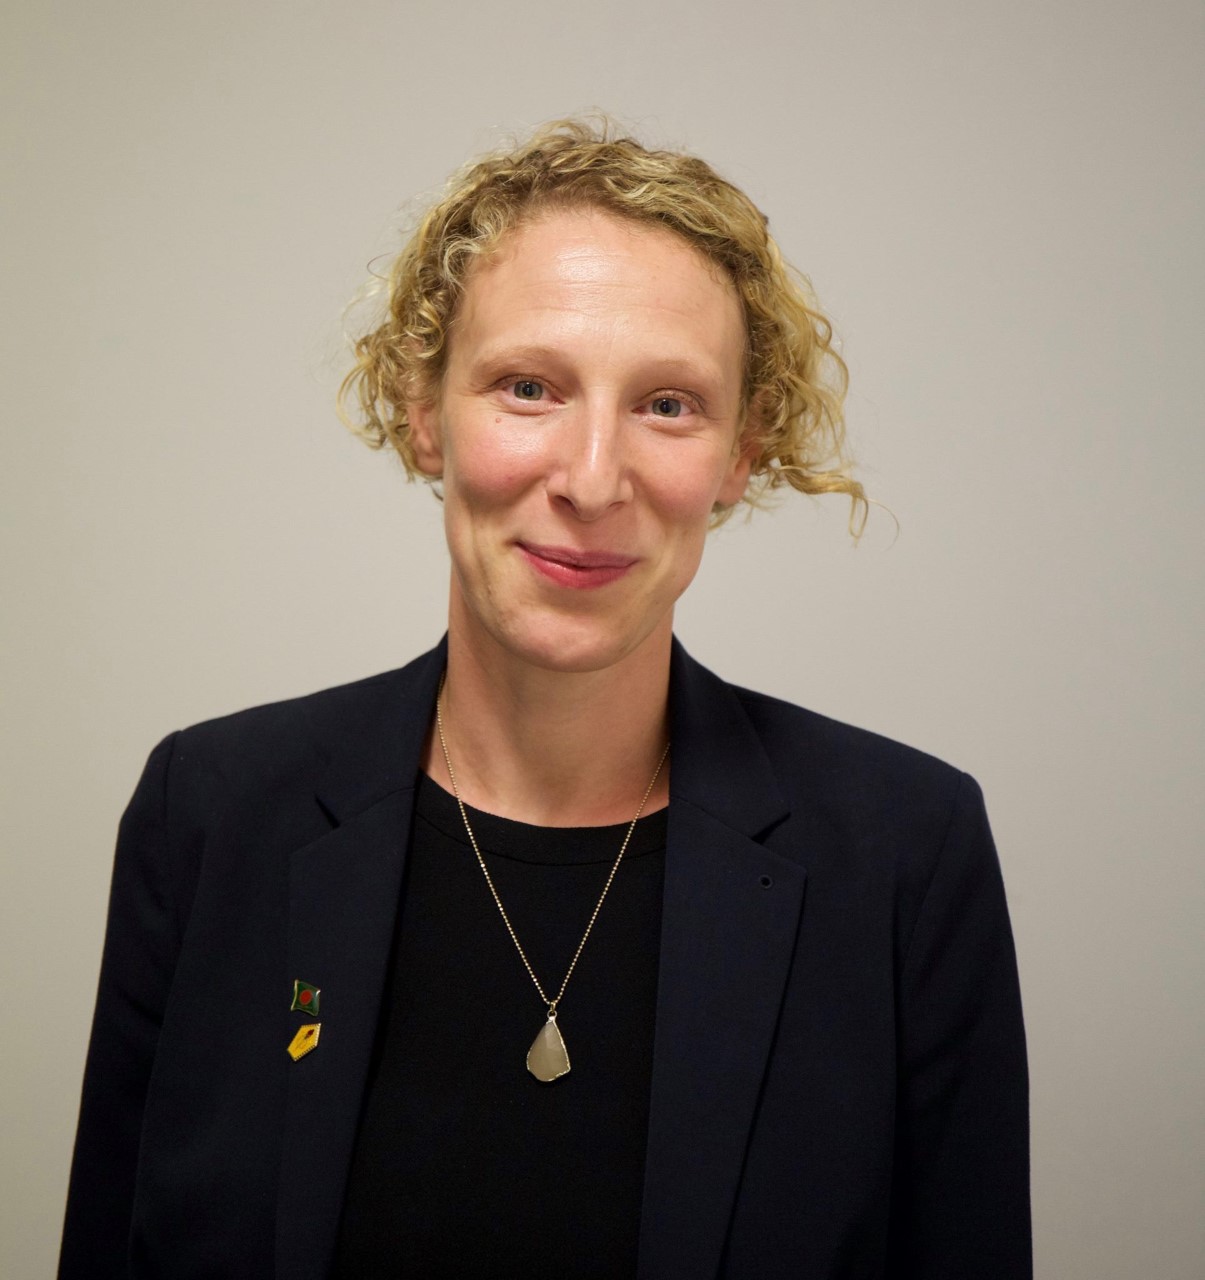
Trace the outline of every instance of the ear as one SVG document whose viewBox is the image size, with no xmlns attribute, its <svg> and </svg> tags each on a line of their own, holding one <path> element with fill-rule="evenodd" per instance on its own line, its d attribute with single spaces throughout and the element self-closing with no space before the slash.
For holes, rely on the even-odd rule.
<svg viewBox="0 0 1205 1280">
<path fill-rule="evenodd" d="M 411 439 L 418 468 L 425 477 L 433 479 L 441 477 L 443 473 L 442 423 L 438 397 L 433 397 L 428 400 L 412 400 L 407 403 L 407 415 Z"/>
</svg>

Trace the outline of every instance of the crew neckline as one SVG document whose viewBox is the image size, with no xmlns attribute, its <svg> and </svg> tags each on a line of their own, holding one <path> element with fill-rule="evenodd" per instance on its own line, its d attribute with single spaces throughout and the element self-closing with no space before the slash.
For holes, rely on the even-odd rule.
<svg viewBox="0 0 1205 1280">
<path fill-rule="evenodd" d="M 614 862 L 630 823 L 581 827 L 546 827 L 521 822 L 476 809 L 466 804 L 465 808 L 483 856 L 534 864 L 587 865 Z M 424 772 L 420 771 L 416 797 L 416 816 L 450 840 L 471 848 L 456 798 Z M 625 862 L 665 851 L 668 813 L 668 806 L 642 816 L 637 822 L 624 856 Z"/>
</svg>

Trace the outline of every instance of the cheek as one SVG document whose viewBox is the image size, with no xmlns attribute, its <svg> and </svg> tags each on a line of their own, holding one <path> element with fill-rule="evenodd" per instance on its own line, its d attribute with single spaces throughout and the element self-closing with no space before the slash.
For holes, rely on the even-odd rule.
<svg viewBox="0 0 1205 1280">
<path fill-rule="evenodd" d="M 484 509 L 506 505 L 531 487 L 541 472 L 541 460 L 530 436 L 507 435 L 503 430 L 468 435 L 449 451 L 444 476 L 446 498 L 459 504 Z"/>
<path fill-rule="evenodd" d="M 698 570 L 704 550 L 718 484 L 718 471 L 709 460 L 676 458 L 672 466 L 667 463 L 659 472 L 655 492 L 649 492 L 650 504 L 658 519 L 663 550 L 663 567 L 667 572 L 666 585 L 675 600 L 688 587 Z"/>
<path fill-rule="evenodd" d="M 656 505 L 668 521 L 698 535 L 700 542 L 705 535 L 724 475 L 726 461 L 709 452 L 707 456 L 682 456 L 662 460 L 655 473 Z"/>
</svg>

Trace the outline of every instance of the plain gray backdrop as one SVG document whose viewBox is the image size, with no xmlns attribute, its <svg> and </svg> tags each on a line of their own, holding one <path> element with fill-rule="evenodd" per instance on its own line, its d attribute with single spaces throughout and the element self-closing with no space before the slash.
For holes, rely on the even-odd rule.
<svg viewBox="0 0 1205 1280">
<path fill-rule="evenodd" d="M 655 142 L 695 149 L 750 192 L 835 319 L 852 372 L 849 420 L 865 483 L 901 522 L 876 514 L 862 546 L 850 549 L 843 502 L 798 499 L 718 533 L 677 619 L 687 647 L 724 675 L 910 742 L 972 771 L 986 790 L 1010 894 L 1031 1044 L 1036 1268 L 1052 1280 L 1186 1280 L 1205 1274 L 1202 796 L 1204 436 L 1201 403 L 1204 8 L 1188 0 L 653 3 L 207 0 L 187 2 L 5 4 L 4 119 L 3 800 L 0 1273 L 44 1277 L 55 1259 L 117 819 L 154 741 L 195 720 L 402 664 L 442 633 L 447 566 L 436 502 L 340 428 L 331 407 L 341 365 L 341 311 L 374 257 L 396 247 L 398 206 L 435 188 L 462 159 L 542 120 L 599 105 Z"/>
</svg>

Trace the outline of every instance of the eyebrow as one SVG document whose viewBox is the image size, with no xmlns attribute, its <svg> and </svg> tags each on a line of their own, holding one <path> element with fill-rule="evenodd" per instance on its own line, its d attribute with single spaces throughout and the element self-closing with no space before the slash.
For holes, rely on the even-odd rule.
<svg viewBox="0 0 1205 1280">
<path fill-rule="evenodd" d="M 479 375 L 486 370 L 524 371 L 525 366 L 550 365 L 560 367 L 574 363 L 562 348 L 538 343 L 519 343 L 515 344 L 498 344 L 481 348 L 466 362 L 470 375 Z M 689 355 L 668 354 L 663 356 L 651 355 L 641 359 L 640 368 L 648 372 L 648 383 L 683 383 L 689 386 L 697 384 L 719 392 L 725 381 L 721 370 L 711 363 Z"/>
</svg>

